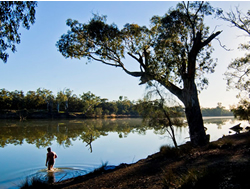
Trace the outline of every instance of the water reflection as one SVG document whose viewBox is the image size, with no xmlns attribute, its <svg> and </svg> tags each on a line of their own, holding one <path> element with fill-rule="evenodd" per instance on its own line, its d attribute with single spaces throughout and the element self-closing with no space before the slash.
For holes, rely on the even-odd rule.
<svg viewBox="0 0 250 189">
<path fill-rule="evenodd" d="M 227 116 L 224 117 L 204 117 L 203 119 L 204 125 L 208 125 L 207 126 L 210 124 L 216 124 L 218 129 L 222 129 L 222 126 L 226 124 L 224 123 L 231 122 L 229 123 L 233 124 L 237 121 L 239 120 L 233 118 L 230 116 L 227 117 Z"/>
<path fill-rule="evenodd" d="M 140 119 L 121 119 L 111 120 L 29 120 L 22 122 L 12 120 L 0 120 L 0 162 L 5 162 L 2 166 L 0 172 L 0 188 L 8 188 L 13 183 L 17 183 L 21 180 L 27 177 L 31 178 L 35 176 L 41 177 L 52 182 L 66 179 L 85 174 L 100 166 L 100 162 L 104 162 L 108 161 L 109 165 L 118 165 L 121 163 L 133 163 L 139 160 L 159 151 L 160 146 L 168 144 L 169 145 L 173 144 L 166 130 L 159 126 L 155 127 L 149 126 Z M 213 118 L 204 118 L 204 123 L 207 128 L 207 134 L 210 134 L 211 141 L 216 140 L 229 132 L 229 128 L 241 122 L 241 126 L 245 129 L 249 124 L 246 122 L 236 120 L 232 117 L 218 118 Z M 52 146 L 52 149 L 60 155 L 55 165 L 56 171 L 51 174 L 44 167 L 44 160 L 47 146 Z M 188 127 L 175 127 L 176 140 L 179 145 L 184 143 L 189 140 Z M 31 157 L 27 163 L 27 154 L 31 154 Z"/>
<path fill-rule="evenodd" d="M 116 132 L 120 138 L 126 137 L 131 132 L 135 133 L 136 132 L 140 134 L 145 134 L 145 132 L 148 128 L 144 125 L 142 125 L 140 119 L 126 119 L 122 120 L 123 119 L 114 121 L 110 120 L 60 120 L 62 121 L 54 120 L 50 121 L 40 120 L 29 120 L 24 122 L 0 120 L 0 127 L 1 131 L 0 136 L 0 147 L 4 148 L 7 144 L 22 145 L 25 140 L 29 144 L 36 145 L 37 148 L 50 146 L 52 143 L 52 141 L 56 141 L 60 145 L 66 148 L 72 146 L 73 141 L 77 140 L 81 140 L 89 148 L 90 152 L 94 151 L 93 150 L 91 143 L 102 136 L 107 136 L 109 132 Z"/>
<path fill-rule="evenodd" d="M 129 133 L 136 133 L 140 135 L 145 135 L 146 131 L 150 129 L 154 129 L 154 133 L 160 135 L 166 135 L 166 130 L 159 127 L 154 128 L 146 124 L 142 124 L 142 119 L 128 119 L 108 120 L 104 120 L 98 119 L 100 120 L 29 120 L 22 122 L 17 121 L 13 120 L 0 120 L 0 147 L 3 148 L 9 144 L 22 145 L 25 141 L 26 143 L 35 145 L 37 148 L 50 146 L 55 140 L 60 146 L 67 148 L 73 145 L 73 141 L 79 140 L 87 145 L 84 146 L 88 147 L 90 152 L 93 152 L 92 142 L 96 140 L 102 136 L 107 136 L 109 132 L 117 133 L 119 138 L 123 138 L 127 137 Z M 204 124 L 208 127 L 212 124 L 216 124 L 219 129 L 229 121 L 233 124 L 234 120 L 232 117 L 218 118 L 208 118 L 204 117 Z M 182 132 L 182 127 L 178 127 L 178 132 Z"/>
<path fill-rule="evenodd" d="M 47 181 L 50 185 L 51 184 L 55 182 L 55 176 L 54 171 L 48 171 L 47 177 Z"/>
<path fill-rule="evenodd" d="M 33 174 L 31 174 L 25 179 L 31 180 L 34 178 L 38 178 L 51 184 L 55 182 L 57 182 L 70 178 L 75 177 L 86 174 L 88 172 L 85 170 L 74 168 L 69 168 L 63 167 L 61 168 L 56 168 L 52 171 L 48 171 L 47 169 L 43 169 Z"/>
</svg>

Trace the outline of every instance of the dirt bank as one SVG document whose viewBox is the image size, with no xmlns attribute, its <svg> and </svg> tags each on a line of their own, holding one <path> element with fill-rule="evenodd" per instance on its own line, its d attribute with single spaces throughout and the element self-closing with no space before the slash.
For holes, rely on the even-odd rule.
<svg viewBox="0 0 250 189">
<path fill-rule="evenodd" d="M 215 142 L 213 142 L 206 146 L 201 148 L 191 148 L 190 144 L 182 145 L 179 150 L 171 149 L 167 147 L 161 149 L 161 152 L 149 156 L 145 159 L 140 160 L 136 163 L 128 165 L 123 164 L 114 170 L 101 171 L 101 172 L 89 175 L 82 176 L 51 185 L 51 188 L 82 188 L 97 189 L 114 188 L 119 189 L 138 188 L 148 188 L 152 189 L 157 188 L 227 188 L 250 188 L 250 183 L 248 182 L 248 178 L 250 171 L 250 132 L 234 135 L 224 137 Z"/>
</svg>

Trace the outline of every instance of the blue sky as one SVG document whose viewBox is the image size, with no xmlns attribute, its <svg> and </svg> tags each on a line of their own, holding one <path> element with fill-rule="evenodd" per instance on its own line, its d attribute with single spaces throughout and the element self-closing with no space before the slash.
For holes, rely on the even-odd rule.
<svg viewBox="0 0 250 189">
<path fill-rule="evenodd" d="M 87 60 L 66 59 L 58 52 L 55 45 L 61 35 L 67 32 L 66 20 L 69 18 L 78 20 L 80 22 L 86 22 L 92 17 L 92 13 L 98 13 L 101 15 L 107 15 L 107 19 L 109 23 L 116 23 L 120 29 L 127 23 L 136 23 L 140 25 L 150 25 L 149 19 L 154 15 L 162 16 L 167 12 L 170 7 L 175 7 L 177 2 L 172 1 L 139 1 L 135 2 L 131 1 L 73 1 L 56 1 L 52 2 L 48 1 L 39 1 L 36 10 L 36 19 L 35 24 L 31 26 L 30 30 L 20 29 L 21 35 L 21 42 L 17 47 L 17 52 L 13 54 L 11 52 L 7 63 L 0 62 L 0 88 L 4 88 L 10 91 L 17 90 L 23 90 L 25 93 L 30 90 L 35 90 L 40 87 L 51 90 L 55 93 L 66 88 L 70 88 L 77 95 L 90 91 L 96 95 L 111 100 L 118 100 L 118 96 L 126 96 L 131 100 L 137 100 L 143 98 L 145 91 L 145 85 L 139 86 L 139 79 L 128 75 L 118 68 L 110 67 L 94 61 L 86 65 Z M 226 91 L 226 83 L 223 74 L 231 60 L 237 57 L 244 55 L 244 53 L 237 50 L 238 44 L 248 40 L 239 29 L 230 27 L 230 24 L 216 19 L 208 18 L 206 22 L 211 28 L 211 32 L 215 30 L 223 30 L 219 37 L 222 44 L 233 50 L 229 52 L 220 47 L 217 40 L 212 43 L 214 50 L 213 57 L 218 59 L 218 64 L 215 73 L 209 75 L 209 85 L 207 90 L 202 91 L 199 96 L 201 107 L 215 107 L 219 101 L 227 108 L 231 105 L 235 104 L 239 101 L 235 97 L 238 91 Z M 212 6 L 223 8 L 224 11 L 228 11 L 238 5 L 242 11 L 246 11 L 250 6 L 250 2 L 230 1 L 222 1 L 220 2 L 211 2 Z M 131 69 L 138 69 L 138 65 L 133 61 L 127 60 L 126 63 Z"/>
</svg>

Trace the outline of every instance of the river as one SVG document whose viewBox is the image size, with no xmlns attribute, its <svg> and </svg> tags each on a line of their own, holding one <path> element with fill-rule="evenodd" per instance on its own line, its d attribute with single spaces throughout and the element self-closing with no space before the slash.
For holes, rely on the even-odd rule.
<svg viewBox="0 0 250 189">
<path fill-rule="evenodd" d="M 55 181 L 59 181 L 88 173 L 106 163 L 110 166 L 125 163 L 134 163 L 154 153 L 158 152 L 162 145 L 174 145 L 168 134 L 163 130 L 159 128 L 153 128 L 143 124 L 141 119 L 136 118 L 132 119 L 115 119 L 73 120 L 29 120 L 21 122 L 16 120 L 0 120 L 0 160 L 1 164 L 0 175 L 0 189 L 17 189 L 26 179 L 34 176 L 44 178 L 49 178 Z M 210 142 L 229 134 L 229 128 L 239 123 L 244 128 L 249 125 L 247 121 L 240 121 L 231 117 L 204 117 L 204 124 L 207 129 L 207 134 L 210 134 Z M 58 157 L 55 164 L 55 170 L 53 173 L 47 172 L 45 165 L 46 154 L 46 150 L 49 146 L 57 153 Z M 184 126 L 182 127 L 175 127 L 175 134 L 178 145 L 182 144 L 189 140 L 188 127 Z"/>
</svg>

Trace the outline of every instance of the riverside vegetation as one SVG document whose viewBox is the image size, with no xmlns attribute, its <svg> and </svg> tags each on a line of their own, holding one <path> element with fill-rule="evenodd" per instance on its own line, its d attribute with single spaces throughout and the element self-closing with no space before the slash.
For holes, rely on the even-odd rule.
<svg viewBox="0 0 250 189">
<path fill-rule="evenodd" d="M 127 97 L 120 96 L 117 101 L 110 101 L 106 98 L 102 98 L 88 91 L 77 96 L 72 90 L 66 89 L 57 93 L 57 95 L 53 95 L 53 92 L 47 89 L 38 88 L 36 91 L 28 91 L 26 94 L 22 91 L 14 90 L 16 91 L 9 91 L 5 89 L 0 89 L 0 118 L 18 118 L 22 119 L 31 118 L 51 118 L 49 117 L 58 118 L 78 118 L 76 117 L 85 118 L 108 117 L 127 116 L 134 117 L 139 116 L 144 113 L 144 107 L 148 104 L 147 100 L 130 101 Z M 219 102 L 216 108 L 202 108 L 202 112 L 203 116 L 231 116 L 234 114 L 221 105 Z M 184 116 L 184 108 L 179 105 L 171 108 L 173 112 L 178 112 L 178 116 Z M 152 102 L 157 102 L 157 100 Z"/>
</svg>

